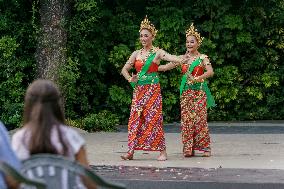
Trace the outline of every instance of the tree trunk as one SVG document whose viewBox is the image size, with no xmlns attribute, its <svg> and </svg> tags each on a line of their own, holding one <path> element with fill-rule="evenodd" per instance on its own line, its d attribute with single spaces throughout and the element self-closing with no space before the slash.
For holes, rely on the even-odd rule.
<svg viewBox="0 0 284 189">
<path fill-rule="evenodd" d="M 64 28 L 64 23 L 67 12 L 67 0 L 40 0 L 40 10 L 41 26 L 40 33 L 36 55 L 37 65 L 38 63 L 37 69 L 38 67 L 37 73 L 39 78 L 51 80 L 58 84 L 59 75 L 59 71 L 60 67 L 64 65 L 66 61 L 66 31 Z"/>
</svg>

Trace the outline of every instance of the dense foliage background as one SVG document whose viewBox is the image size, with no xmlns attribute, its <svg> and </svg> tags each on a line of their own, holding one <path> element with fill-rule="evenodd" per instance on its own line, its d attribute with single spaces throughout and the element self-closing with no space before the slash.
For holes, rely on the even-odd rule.
<svg viewBox="0 0 284 189">
<path fill-rule="evenodd" d="M 66 50 L 67 56 L 66 65 L 61 68 L 58 83 L 61 87 L 66 98 L 65 109 L 69 124 L 84 128 L 89 131 L 104 130 L 113 130 L 115 124 L 126 124 L 131 101 L 132 89 L 120 74 L 121 69 L 133 50 L 140 48 L 138 39 L 140 23 L 146 14 L 159 31 L 154 44 L 172 54 L 185 54 L 185 31 L 193 21 L 205 39 L 200 51 L 206 54 L 210 57 L 215 73 L 209 84 L 218 106 L 209 111 L 209 120 L 245 120 L 284 119 L 284 88 L 282 87 L 284 79 L 284 0 L 278 0 L 242 0 L 238 1 L 228 0 L 147 0 L 74 0 L 68 2 L 68 15 L 63 23 L 67 33 L 67 43 Z M 0 0 L 0 119 L 9 126 L 16 127 L 20 125 L 24 93 L 29 83 L 36 78 L 35 70 L 37 66 L 35 56 L 40 24 L 39 1 Z M 180 69 L 160 74 L 162 90 L 164 118 L 166 122 L 180 121 L 179 107 L 179 97 Z"/>
</svg>

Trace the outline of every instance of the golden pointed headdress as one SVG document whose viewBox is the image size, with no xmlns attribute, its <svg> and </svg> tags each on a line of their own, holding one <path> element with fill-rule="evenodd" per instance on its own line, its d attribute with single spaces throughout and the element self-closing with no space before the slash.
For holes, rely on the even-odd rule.
<svg viewBox="0 0 284 189">
<path fill-rule="evenodd" d="M 203 41 L 204 37 L 202 37 L 201 38 L 200 33 L 199 34 L 197 30 L 194 26 L 192 22 L 191 25 L 186 31 L 186 37 L 191 36 L 195 36 L 199 45 L 201 45 L 202 41 Z"/>
<path fill-rule="evenodd" d="M 139 32 L 141 32 L 142 29 L 146 29 L 149 30 L 154 37 L 156 36 L 158 30 L 156 30 L 154 25 L 148 20 L 147 15 L 146 15 L 144 19 L 141 23 Z"/>
</svg>

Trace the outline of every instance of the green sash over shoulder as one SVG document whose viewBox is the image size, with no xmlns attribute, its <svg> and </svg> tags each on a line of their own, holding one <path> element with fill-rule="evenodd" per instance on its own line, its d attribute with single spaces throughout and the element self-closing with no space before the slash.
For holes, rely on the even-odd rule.
<svg viewBox="0 0 284 189">
<path fill-rule="evenodd" d="M 159 82 L 159 79 L 157 73 L 153 73 L 147 74 L 148 69 L 149 71 L 149 67 L 150 67 L 152 62 L 155 57 L 156 53 L 151 53 L 145 62 L 141 70 L 138 74 L 138 79 L 137 83 L 135 82 L 130 82 L 130 83 L 134 90 L 137 84 L 140 85 L 146 84 L 157 83 Z"/>
<path fill-rule="evenodd" d="M 187 77 L 190 73 L 191 74 L 195 67 L 199 65 L 202 61 L 202 60 L 199 56 L 199 58 L 192 62 L 192 63 L 185 74 L 182 76 L 182 79 L 180 87 L 180 95 L 182 95 L 182 93 L 184 90 L 185 86 L 187 82 Z"/>
<path fill-rule="evenodd" d="M 216 106 L 215 101 L 211 93 L 207 83 L 206 81 L 202 82 L 198 82 L 190 84 L 187 83 L 188 77 L 189 74 L 190 76 L 195 67 L 199 65 L 203 60 L 204 59 L 203 56 L 200 56 L 199 58 L 192 62 L 192 63 L 185 74 L 182 77 L 182 79 L 180 87 L 180 95 L 182 95 L 183 91 L 188 89 L 197 90 L 202 90 L 206 93 L 207 101 L 207 108 L 213 107 Z"/>
</svg>

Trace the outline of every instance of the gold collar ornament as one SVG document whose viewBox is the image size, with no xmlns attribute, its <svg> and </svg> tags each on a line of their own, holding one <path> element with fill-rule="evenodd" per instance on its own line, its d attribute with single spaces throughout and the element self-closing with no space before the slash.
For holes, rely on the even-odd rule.
<svg viewBox="0 0 284 189">
<path fill-rule="evenodd" d="M 186 31 L 186 37 L 190 36 L 194 36 L 197 40 L 199 46 L 200 46 L 204 38 L 205 37 L 201 37 L 200 34 L 194 26 L 192 22 L 191 25 Z"/>
<path fill-rule="evenodd" d="M 141 23 L 139 32 L 140 32 L 144 29 L 146 29 L 150 31 L 154 38 L 156 35 L 158 30 L 156 30 L 154 25 L 148 20 L 147 15 L 146 15 L 144 19 Z"/>
</svg>

